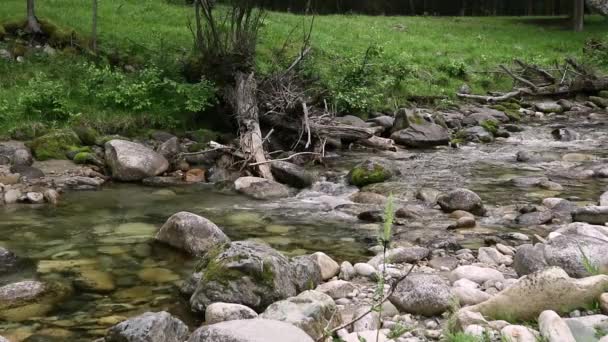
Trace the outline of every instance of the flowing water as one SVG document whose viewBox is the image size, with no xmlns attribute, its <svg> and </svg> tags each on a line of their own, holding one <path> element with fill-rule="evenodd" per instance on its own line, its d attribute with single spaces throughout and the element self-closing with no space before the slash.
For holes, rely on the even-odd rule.
<svg viewBox="0 0 608 342">
<path fill-rule="evenodd" d="M 368 258 L 367 248 L 375 244 L 377 224 L 364 223 L 356 219 L 356 213 L 374 207 L 350 203 L 348 196 L 358 190 L 344 184 L 344 175 L 352 165 L 372 155 L 362 152 L 347 152 L 327 161 L 328 172 L 318 169 L 325 176 L 312 187 L 281 201 L 256 201 L 217 189 L 211 185 L 161 189 L 125 184 L 111 184 L 101 191 L 66 193 L 58 206 L 0 206 L 0 245 L 27 259 L 19 272 L 0 276 L 0 285 L 32 278 L 74 281 L 75 289 L 71 298 L 43 317 L 29 317 L 18 322 L 0 322 L 0 335 L 30 337 L 29 341 L 89 341 L 103 334 L 106 328 L 121 316 L 129 317 L 144 311 L 170 310 L 193 327 L 201 321 L 189 313 L 187 303 L 179 295 L 176 286 L 192 272 L 195 261 L 179 252 L 153 242 L 154 233 L 168 217 L 179 211 L 189 211 L 205 216 L 220 226 L 231 239 L 260 239 L 288 255 L 298 255 L 321 250 L 339 260 L 359 261 Z M 595 202 L 608 185 L 605 179 L 579 179 L 569 176 L 568 170 L 608 162 L 608 117 L 591 122 L 574 119 L 558 122 L 552 120 L 551 125 L 564 125 L 580 132 L 583 140 L 557 143 L 550 135 L 551 126 L 538 124 L 499 142 L 483 145 L 471 145 L 458 149 L 444 148 L 426 151 L 404 151 L 397 153 L 375 153 L 373 157 L 387 160 L 400 173 L 390 181 L 370 187 L 373 191 L 395 194 L 399 204 L 414 203 L 414 193 L 423 186 L 445 191 L 455 187 L 465 187 L 476 191 L 490 208 L 490 216 L 481 220 L 478 228 L 450 233 L 445 229 L 452 221 L 434 209 L 421 208 L 422 217 L 397 228 L 396 233 L 399 239 L 418 243 L 453 236 L 464 245 L 473 247 L 482 243 L 485 236 L 514 231 L 529 233 L 536 232 L 505 224 L 500 215 L 509 206 L 539 203 L 545 196 L 569 198 L 581 203 Z M 559 192 L 540 189 L 515 187 L 509 180 L 524 176 L 547 176 L 565 187 Z M 109 279 L 113 286 L 100 294 L 84 290 L 78 284 L 78 268 L 98 271 L 88 275 L 102 282 Z M 518 150 L 555 153 L 560 159 L 542 162 L 519 163 L 514 160 Z"/>
</svg>

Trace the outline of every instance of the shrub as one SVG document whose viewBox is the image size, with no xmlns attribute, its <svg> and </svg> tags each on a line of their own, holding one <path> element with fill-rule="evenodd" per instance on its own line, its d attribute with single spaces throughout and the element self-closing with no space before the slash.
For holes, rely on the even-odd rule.
<svg viewBox="0 0 608 342">
<path fill-rule="evenodd" d="M 49 78 L 45 73 L 37 73 L 28 83 L 19 96 L 18 103 L 21 108 L 26 115 L 32 116 L 43 121 L 62 122 L 67 121 L 72 115 L 68 107 L 66 97 L 66 90 L 62 84 Z"/>
<path fill-rule="evenodd" d="M 449 62 L 443 63 L 439 65 L 438 69 L 446 74 L 452 78 L 457 78 L 462 79 L 466 78 L 467 74 L 467 67 L 464 61 L 458 60 L 450 60 Z"/>
</svg>

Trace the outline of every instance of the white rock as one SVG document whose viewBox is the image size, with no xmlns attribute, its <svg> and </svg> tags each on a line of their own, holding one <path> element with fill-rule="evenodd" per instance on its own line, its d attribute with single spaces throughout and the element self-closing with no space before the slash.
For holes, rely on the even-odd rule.
<svg viewBox="0 0 608 342">
<path fill-rule="evenodd" d="M 380 329 L 381 322 L 379 312 L 373 311 L 364 316 L 359 320 L 353 324 L 353 332 L 361 332 L 371 330 L 375 330 Z M 370 307 L 359 307 L 354 313 L 353 317 L 358 317 L 368 311 Z"/>
<path fill-rule="evenodd" d="M 503 254 L 505 255 L 514 256 L 515 254 L 515 250 L 513 247 L 502 244 L 500 244 L 500 243 L 496 245 L 497 250 Z"/>
<path fill-rule="evenodd" d="M 377 335 L 377 330 L 369 331 L 354 332 L 342 337 L 343 342 L 359 342 L 363 341 L 376 342 L 395 342 L 391 339 L 388 339 L 384 333 L 380 332 L 378 340 L 376 339 Z"/>
<path fill-rule="evenodd" d="M 487 293 L 477 289 L 468 287 L 453 287 L 452 292 L 457 298 L 460 304 L 464 306 L 467 305 L 474 305 L 485 301 L 491 298 L 491 295 Z"/>
<path fill-rule="evenodd" d="M 600 196 L 599 205 L 602 206 L 608 206 L 608 191 L 606 191 Z"/>
<path fill-rule="evenodd" d="M 450 280 L 454 282 L 460 279 L 467 279 L 475 282 L 481 284 L 489 280 L 504 281 L 504 275 L 500 272 L 494 269 L 476 266 L 468 265 L 460 266 L 451 272 L 449 276 Z"/>
<path fill-rule="evenodd" d="M 465 328 L 464 333 L 468 335 L 473 336 L 480 338 L 484 338 L 483 337 L 485 333 L 485 328 L 479 325 L 469 325 L 469 326 Z"/>
<path fill-rule="evenodd" d="M 542 336 L 549 342 L 577 342 L 564 320 L 555 312 L 550 310 L 546 310 L 540 314 L 538 322 L 540 331 Z"/>
<path fill-rule="evenodd" d="M 349 293 L 350 293 L 356 290 L 355 286 L 351 283 L 343 280 L 336 280 L 326 283 L 322 284 L 318 286 L 315 290 L 329 295 L 333 300 L 347 297 Z"/>
<path fill-rule="evenodd" d="M 352 264 L 348 261 L 344 261 L 340 266 L 339 279 L 340 279 L 348 281 L 350 280 L 356 276 L 356 271 Z"/>
<path fill-rule="evenodd" d="M 518 325 L 510 325 L 505 327 L 501 331 L 501 335 L 504 340 L 511 342 L 538 342 L 538 334 L 528 328 L 524 326 Z"/>
<path fill-rule="evenodd" d="M 255 311 L 248 307 L 243 305 L 237 304 L 217 302 L 208 306 L 205 311 L 205 324 L 213 324 L 225 321 L 256 318 L 258 315 Z"/>
<path fill-rule="evenodd" d="M 479 261 L 485 264 L 493 266 L 498 266 L 503 264 L 508 266 L 512 264 L 513 260 L 511 257 L 504 255 L 494 248 L 490 247 L 480 247 L 478 253 L 478 257 Z"/>
<path fill-rule="evenodd" d="M 463 278 L 456 281 L 453 284 L 454 287 L 462 287 L 476 289 L 480 287 L 480 285 L 479 284 L 468 279 Z"/>
<path fill-rule="evenodd" d="M 105 156 L 113 178 L 123 181 L 137 181 L 144 178 L 156 176 L 163 173 L 168 169 L 169 165 L 168 161 L 161 155 L 155 152 L 147 147 L 140 144 L 123 140 L 110 140 L 105 145 Z"/>
<path fill-rule="evenodd" d="M 366 263 L 358 263 L 354 265 L 355 272 L 360 276 L 370 278 L 376 274 L 377 272 L 375 268 L 371 265 Z"/>
<path fill-rule="evenodd" d="M 324 280 L 328 280 L 337 275 L 340 271 L 340 265 L 329 256 L 322 252 L 317 252 L 311 255 L 311 259 L 318 265 L 321 271 L 322 279 Z"/>
<path fill-rule="evenodd" d="M 44 203 L 44 196 L 42 193 L 38 192 L 28 192 L 26 195 L 27 200 L 29 203 L 38 204 Z"/>
</svg>

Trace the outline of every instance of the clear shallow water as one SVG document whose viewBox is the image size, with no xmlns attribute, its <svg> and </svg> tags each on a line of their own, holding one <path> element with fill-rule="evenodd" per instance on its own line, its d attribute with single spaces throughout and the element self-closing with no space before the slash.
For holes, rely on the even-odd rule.
<svg viewBox="0 0 608 342">
<path fill-rule="evenodd" d="M 214 190 L 212 186 L 164 189 L 114 183 L 97 192 L 74 192 L 65 194 L 59 206 L 12 206 L 0 208 L 0 245 L 29 260 L 18 274 L 0 275 L 0 285 L 36 277 L 43 279 L 66 280 L 78 284 L 81 270 L 96 270 L 87 276 L 113 285 L 111 290 L 96 293 L 76 285 L 73 296 L 42 318 L 33 317 L 23 322 L 0 322 L 0 334 L 25 337 L 37 332 L 41 341 L 89 341 L 100 335 L 121 316 L 129 317 L 145 311 L 169 310 L 194 327 L 201 321 L 189 314 L 187 304 L 178 294 L 177 285 L 191 273 L 195 261 L 179 252 L 153 242 L 154 233 L 171 215 L 179 211 L 189 211 L 205 216 L 217 224 L 234 240 L 261 239 L 290 256 L 322 250 L 339 260 L 359 261 L 367 259 L 367 248 L 375 243 L 377 225 L 360 222 L 352 214 L 375 207 L 351 204 L 347 199 L 356 189 L 342 185 L 346 170 L 359 161 L 370 157 L 370 153 L 346 152 L 339 158 L 328 160 L 329 169 L 338 171 L 328 176 L 330 182 L 322 181 L 290 198 L 279 201 L 262 202 Z M 372 156 L 388 160 L 400 174 L 387 183 L 375 186 L 369 190 L 397 195 L 400 205 L 414 202 L 414 193 L 423 186 L 445 191 L 455 187 L 467 187 L 477 192 L 490 208 L 520 204 L 539 204 L 543 198 L 553 196 L 573 198 L 582 203 L 595 201 L 608 185 L 608 181 L 600 179 L 579 180 L 560 176 L 560 170 L 606 161 L 608 157 L 608 120 L 591 124 L 575 119 L 560 122 L 580 132 L 584 140 L 569 142 L 555 142 L 550 134 L 551 127 L 537 125 L 500 142 L 457 149 L 446 148 L 427 151 L 407 151 L 396 153 L 376 153 Z M 466 247 L 475 247 L 482 243 L 484 237 L 510 231 L 535 232 L 507 226 L 495 217 L 481 219 L 478 229 L 446 232 L 451 220 L 436 210 L 428 209 L 421 218 L 394 229 L 399 239 L 420 243 L 437 238 L 455 237 Z M 558 154 L 577 153 L 592 155 L 596 160 L 577 163 L 560 161 L 521 163 L 514 161 L 518 150 L 554 152 Z M 537 188 L 517 188 L 509 180 L 522 176 L 547 176 L 564 186 L 564 191 L 554 192 Z"/>
</svg>

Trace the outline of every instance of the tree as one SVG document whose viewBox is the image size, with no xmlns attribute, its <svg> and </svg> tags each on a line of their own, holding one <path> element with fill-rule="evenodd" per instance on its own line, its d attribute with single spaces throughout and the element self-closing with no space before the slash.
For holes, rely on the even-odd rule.
<svg viewBox="0 0 608 342">
<path fill-rule="evenodd" d="M 579 32 L 583 31 L 584 27 L 584 21 L 585 1 L 583 0 L 574 0 L 573 18 L 574 28 L 575 32 Z"/>
<path fill-rule="evenodd" d="M 42 33 L 42 30 L 39 22 L 35 14 L 35 0 L 27 0 L 27 22 L 26 31 L 31 34 L 38 34 Z"/>
</svg>

